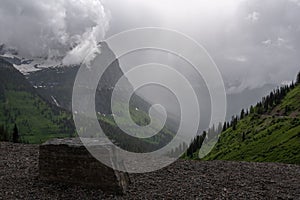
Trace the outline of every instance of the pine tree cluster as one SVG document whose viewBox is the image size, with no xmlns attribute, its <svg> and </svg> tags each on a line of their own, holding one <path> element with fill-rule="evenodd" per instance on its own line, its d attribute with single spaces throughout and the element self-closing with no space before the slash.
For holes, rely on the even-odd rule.
<svg viewBox="0 0 300 200">
<path fill-rule="evenodd" d="M 195 152 L 196 152 L 201 148 L 206 137 L 210 136 L 211 139 L 213 136 L 225 131 L 230 128 L 232 128 L 232 130 L 236 130 L 238 122 L 238 121 L 243 119 L 249 115 L 252 114 L 257 114 L 259 115 L 266 114 L 273 109 L 281 102 L 288 92 L 289 92 L 296 87 L 295 86 L 299 85 L 300 83 L 300 71 L 297 75 L 295 84 L 293 81 L 290 85 L 283 86 L 272 91 L 269 95 L 265 97 L 259 102 L 254 106 L 251 106 L 249 110 L 242 109 L 240 115 L 238 116 L 232 116 L 232 118 L 230 122 L 224 122 L 223 127 L 222 125 L 220 129 L 220 125 L 216 130 L 213 126 L 212 128 L 208 130 L 208 134 L 205 130 L 202 135 L 198 136 L 196 136 L 192 142 L 191 142 L 187 151 L 187 156 L 191 158 L 193 157 Z M 246 135 L 245 137 L 245 133 L 243 133 L 242 135 L 242 139 L 244 142 Z M 287 106 L 285 109 L 285 113 L 289 112 L 289 108 Z"/>
<path fill-rule="evenodd" d="M 213 139 L 218 139 L 218 134 L 222 132 L 223 128 L 221 123 L 220 122 L 218 126 L 216 129 L 214 125 L 213 127 L 208 129 L 208 131 L 203 131 L 203 133 L 202 134 L 195 137 L 190 144 L 187 150 L 186 155 L 187 157 L 192 158 L 194 157 L 194 153 L 196 153 L 202 146 L 204 142 L 208 142 Z"/>
</svg>

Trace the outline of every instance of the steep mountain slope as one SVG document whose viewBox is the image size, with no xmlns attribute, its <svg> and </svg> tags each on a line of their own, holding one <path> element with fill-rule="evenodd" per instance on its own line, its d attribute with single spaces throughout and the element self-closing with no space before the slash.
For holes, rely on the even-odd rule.
<svg viewBox="0 0 300 200">
<path fill-rule="evenodd" d="M 15 124 L 18 126 L 22 141 L 33 143 L 40 143 L 45 141 L 50 138 L 65 137 L 74 136 L 75 129 L 70 112 L 51 104 L 38 94 L 35 88 L 25 79 L 24 75 L 17 70 L 8 62 L 0 58 L 0 126 L 3 126 L 11 133 Z M 132 137 L 122 132 L 116 124 L 112 115 L 108 114 L 109 115 L 99 115 L 99 122 L 107 136 L 122 148 L 132 151 L 139 152 L 147 152 L 155 150 L 163 146 L 173 138 L 173 133 L 166 128 L 165 128 L 157 135 L 153 137 L 145 139 L 140 139 Z M 149 123 L 149 116 L 143 111 L 131 106 L 130 110 L 133 119 L 137 124 L 146 125 Z M 99 93 L 102 95 L 109 95 L 110 93 Z M 3 140 L 3 135 L 0 134 L 0 140 Z M 126 119 L 122 122 L 126 124 Z"/>
<path fill-rule="evenodd" d="M 233 160 L 246 161 L 269 162 L 278 162 L 300 164 L 300 84 L 298 83 L 294 86 L 282 88 L 280 92 L 277 90 L 278 94 L 276 97 L 276 91 L 273 92 L 254 107 L 251 108 L 249 114 L 242 115 L 238 121 L 236 117 L 231 124 L 224 132 L 222 132 L 218 142 L 215 147 L 205 159 L 206 160 Z"/>
<path fill-rule="evenodd" d="M 80 66 L 76 65 L 77 66 L 66 66 L 47 68 L 34 72 L 27 74 L 28 79 L 37 89 L 40 94 L 46 99 L 50 102 L 66 109 L 71 110 L 72 100 L 72 94 L 74 81 Z M 97 111 L 103 114 L 111 114 L 111 103 L 110 101 L 112 92 L 117 81 L 123 76 L 123 72 L 120 67 L 117 59 L 115 59 L 115 56 L 106 43 L 101 43 L 101 59 L 105 62 L 111 59 L 115 61 L 110 64 L 108 68 L 99 82 L 96 97 L 96 107 Z M 150 105 L 142 99 L 135 95 L 133 98 L 133 101 L 141 106 L 146 107 Z M 131 89 L 132 85 L 128 82 L 122 86 L 121 91 L 127 92 Z"/>
<path fill-rule="evenodd" d="M 42 69 L 38 71 L 32 72 L 26 75 L 28 79 L 31 83 L 43 97 L 53 104 L 71 111 L 72 109 L 72 92 L 75 79 L 80 66 L 62 66 L 60 67 L 54 67 Z M 96 111 L 106 116 L 106 121 L 111 119 L 111 99 L 112 93 L 117 82 L 124 74 L 115 55 L 106 43 L 101 43 L 101 52 L 100 56 L 104 63 L 110 60 L 114 60 L 114 62 L 110 64 L 100 80 L 98 85 L 95 102 L 96 104 Z M 132 95 L 130 103 L 131 112 L 135 121 L 140 125 L 142 121 L 149 122 L 148 113 L 151 104 L 138 95 L 134 94 Z M 173 132 L 177 131 L 179 123 L 177 122 L 176 118 L 171 116 L 171 113 L 168 113 L 168 118 L 166 123 L 166 127 Z M 129 81 L 121 87 L 118 90 L 118 99 L 122 99 L 123 94 L 128 93 L 133 89 Z M 148 123 L 144 123 L 145 126 Z"/>
<path fill-rule="evenodd" d="M 9 131 L 11 131 L 15 124 L 18 126 L 22 141 L 33 143 L 39 143 L 53 137 L 66 137 L 74 134 L 74 127 L 70 113 L 69 113 L 50 104 L 37 94 L 35 90 L 20 72 L 13 67 L 10 63 L 0 58 L 0 125 L 3 125 Z"/>
<path fill-rule="evenodd" d="M 29 58 L 31 59 L 21 58 L 16 50 L 9 48 L 5 45 L 0 45 L 0 57 L 11 64 L 22 73 L 25 75 L 30 82 L 37 90 L 40 95 L 49 102 L 57 106 L 62 107 L 68 110 L 71 110 L 73 83 L 74 85 L 75 78 L 80 66 L 79 65 L 69 66 L 64 66 L 60 58 L 53 60 L 45 58 Z M 98 101 L 96 101 L 96 106 L 98 111 L 104 114 L 110 114 L 110 100 L 111 94 L 116 83 L 123 75 L 123 73 L 115 56 L 106 43 L 101 43 L 101 52 L 100 56 L 104 63 L 110 60 L 116 60 L 112 63 L 111 63 L 100 81 L 97 93 Z M 129 81 L 122 88 L 125 92 L 131 88 Z M 140 104 L 148 104 L 140 98 L 135 98 Z"/>
</svg>

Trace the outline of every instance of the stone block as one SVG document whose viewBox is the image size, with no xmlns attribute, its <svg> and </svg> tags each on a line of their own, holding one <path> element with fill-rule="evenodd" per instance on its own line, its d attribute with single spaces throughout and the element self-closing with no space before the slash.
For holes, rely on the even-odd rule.
<svg viewBox="0 0 300 200">
<path fill-rule="evenodd" d="M 125 193 L 129 182 L 129 178 L 128 173 L 117 171 L 105 165 L 93 157 L 83 144 L 79 138 L 75 138 L 73 139 L 54 139 L 40 145 L 39 160 L 39 176 L 41 180 L 55 182 L 61 182 L 79 184 L 99 188 L 105 192 L 117 194 L 121 194 Z M 100 149 L 101 155 L 106 156 L 113 162 L 113 160 L 108 157 L 113 153 L 112 149 L 113 147 L 104 143 L 100 145 L 98 142 L 96 146 L 92 141 L 91 143 L 92 147 Z"/>
</svg>

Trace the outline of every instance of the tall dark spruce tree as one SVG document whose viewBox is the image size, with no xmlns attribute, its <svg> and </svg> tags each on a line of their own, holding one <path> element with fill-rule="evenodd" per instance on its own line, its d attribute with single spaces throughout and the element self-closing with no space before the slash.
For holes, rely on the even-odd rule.
<svg viewBox="0 0 300 200">
<path fill-rule="evenodd" d="M 296 82 L 296 84 L 300 84 L 300 71 L 297 75 Z"/>
<path fill-rule="evenodd" d="M 19 133 L 16 123 L 13 130 L 13 142 L 15 143 L 19 143 Z"/>
</svg>

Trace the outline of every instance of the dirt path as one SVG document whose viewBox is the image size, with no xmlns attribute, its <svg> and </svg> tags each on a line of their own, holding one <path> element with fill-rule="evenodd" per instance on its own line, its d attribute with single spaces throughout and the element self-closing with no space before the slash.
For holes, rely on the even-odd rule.
<svg viewBox="0 0 300 200">
<path fill-rule="evenodd" d="M 0 143 L 0 199 L 106 199 L 210 199 L 300 199 L 300 166 L 292 165 L 268 163 L 254 163 L 232 162 L 217 161 L 209 162 L 185 161 L 181 160 L 164 169 L 156 172 L 144 174 L 134 174 L 130 175 L 132 182 L 126 195 L 122 196 L 111 196 L 103 194 L 100 190 L 82 187 L 77 185 L 57 184 L 51 184 L 42 182 L 37 179 L 38 171 L 38 147 L 34 145 L 16 145 L 8 143 Z"/>
</svg>

